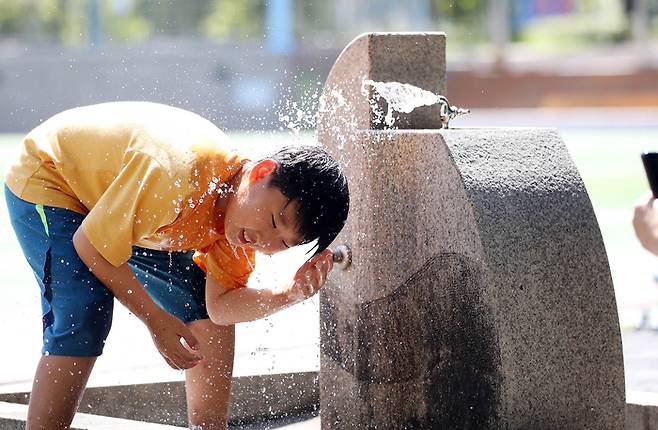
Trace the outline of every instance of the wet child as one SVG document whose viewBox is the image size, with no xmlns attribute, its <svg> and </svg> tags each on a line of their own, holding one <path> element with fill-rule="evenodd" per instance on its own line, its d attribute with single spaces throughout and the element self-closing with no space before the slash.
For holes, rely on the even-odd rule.
<svg viewBox="0 0 658 430">
<path fill-rule="evenodd" d="M 116 102 L 71 109 L 48 119 L 24 137 L 20 158 L 10 166 L 6 179 L 5 194 L 13 229 L 40 286 L 43 318 L 43 354 L 37 367 L 30 399 L 27 428 L 68 428 L 96 359 L 100 355 L 110 329 L 114 297 L 146 325 L 160 354 L 171 367 L 185 370 L 189 425 L 205 429 L 226 427 L 235 335 L 233 324 L 262 318 L 315 294 L 325 282 L 332 265 L 332 254 L 327 248 L 345 224 L 349 203 L 347 182 L 338 164 L 321 148 L 314 146 L 287 147 L 257 162 L 231 150 L 226 135 L 210 122 L 186 110 L 145 102 Z M 315 254 L 303 264 L 288 285 L 256 290 L 245 286 L 254 266 L 254 251 L 271 254 L 305 243 L 314 243 Z"/>
</svg>

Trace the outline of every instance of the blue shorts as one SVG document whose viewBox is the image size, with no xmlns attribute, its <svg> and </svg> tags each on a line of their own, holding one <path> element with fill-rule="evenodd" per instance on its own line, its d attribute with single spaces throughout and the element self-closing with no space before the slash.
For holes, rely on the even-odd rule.
<svg viewBox="0 0 658 430">
<path fill-rule="evenodd" d="M 73 246 L 72 239 L 73 235 L 82 222 L 85 216 L 68 209 L 38 205 L 20 199 L 5 186 L 5 196 L 12 225 L 24 254 L 33 271 L 40 287 L 43 319 L 43 354 L 74 356 L 98 356 L 102 354 L 103 347 L 111 326 L 113 307 L 113 295 L 93 274 L 80 259 Z M 128 263 L 153 300 L 164 309 L 185 322 L 209 318 L 205 306 L 205 274 L 192 260 L 193 252 L 166 252 L 134 247 L 132 256 Z"/>
</svg>

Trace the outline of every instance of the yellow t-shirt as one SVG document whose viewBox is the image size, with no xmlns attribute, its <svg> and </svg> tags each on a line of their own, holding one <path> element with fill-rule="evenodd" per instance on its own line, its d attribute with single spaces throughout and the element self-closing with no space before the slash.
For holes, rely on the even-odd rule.
<svg viewBox="0 0 658 430">
<path fill-rule="evenodd" d="M 93 245 L 112 265 L 119 266 L 130 259 L 133 245 L 171 251 L 196 250 L 194 261 L 227 289 L 244 286 L 254 266 L 254 251 L 231 248 L 224 234 L 223 219 L 216 219 L 212 209 L 215 196 L 225 196 L 229 191 L 227 182 L 242 168 L 245 158 L 230 150 L 227 136 L 210 122 L 195 114 L 178 108 L 147 102 L 113 102 L 72 109 L 56 115 L 33 130 L 24 138 L 21 156 L 8 170 L 6 183 L 10 190 L 19 197 L 32 203 L 65 208 L 86 215 L 81 227 Z"/>
</svg>

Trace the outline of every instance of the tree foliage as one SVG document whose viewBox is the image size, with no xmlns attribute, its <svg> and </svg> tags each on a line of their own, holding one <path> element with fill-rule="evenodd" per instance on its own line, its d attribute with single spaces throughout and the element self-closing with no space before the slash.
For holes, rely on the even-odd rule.
<svg viewBox="0 0 658 430">
<path fill-rule="evenodd" d="M 213 38 L 225 39 L 232 37 L 245 37 L 250 35 L 263 34 L 264 26 L 265 0 L 213 0 L 210 12 L 203 22 L 202 27 L 206 36 Z"/>
<path fill-rule="evenodd" d="M 60 34 L 65 24 L 65 16 L 66 0 L 0 0 L 0 34 L 7 35 L 30 35 L 34 38 L 48 37 L 49 35 Z"/>
<path fill-rule="evenodd" d="M 456 19 L 465 18 L 481 13 L 487 7 L 487 0 L 431 0 L 433 9 L 438 16 L 447 17 Z"/>
</svg>

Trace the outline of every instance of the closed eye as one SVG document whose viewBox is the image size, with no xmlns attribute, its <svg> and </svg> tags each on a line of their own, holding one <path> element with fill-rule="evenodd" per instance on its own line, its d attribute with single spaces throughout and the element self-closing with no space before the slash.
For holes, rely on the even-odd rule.
<svg viewBox="0 0 658 430">
<path fill-rule="evenodd" d="M 273 228 L 276 229 L 277 227 L 274 218 L 273 214 L 271 219 Z M 286 242 L 282 240 L 283 245 L 287 248 L 291 248 L 290 247 Z"/>
</svg>

